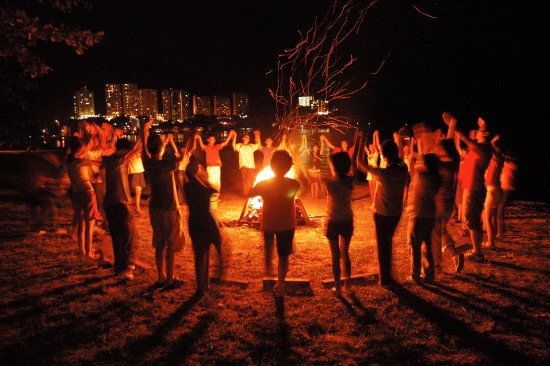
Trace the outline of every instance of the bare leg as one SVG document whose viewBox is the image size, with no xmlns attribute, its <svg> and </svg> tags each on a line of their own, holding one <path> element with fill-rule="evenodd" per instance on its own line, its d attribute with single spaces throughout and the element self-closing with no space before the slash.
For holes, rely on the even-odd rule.
<svg viewBox="0 0 550 366">
<path fill-rule="evenodd" d="M 288 256 L 279 256 L 278 265 L 278 279 L 277 286 L 280 288 L 284 288 L 285 281 L 288 270 L 289 264 L 289 260 Z"/>
<path fill-rule="evenodd" d="M 165 258 L 167 285 L 170 285 L 174 283 L 174 263 L 175 253 L 167 249 L 166 251 Z"/>
<path fill-rule="evenodd" d="M 340 238 L 340 246 L 339 250 L 341 255 L 341 259 L 343 271 L 344 281 L 344 288 L 350 289 L 351 266 L 351 262 L 350 258 L 349 253 L 350 238 Z"/>
<path fill-rule="evenodd" d="M 161 283 L 165 282 L 167 277 L 166 274 L 164 265 L 165 261 L 165 250 L 163 249 L 156 249 L 155 252 L 155 258 L 158 275 L 158 282 Z"/>
<path fill-rule="evenodd" d="M 473 229 L 475 230 L 470 229 L 470 237 L 474 250 L 475 254 L 482 255 L 481 243 L 482 237 L 482 230 L 480 229 Z"/>
<path fill-rule="evenodd" d="M 97 259 L 95 255 L 91 252 L 92 247 L 93 237 L 95 225 L 95 220 L 86 220 L 84 221 L 85 231 L 85 251 L 87 256 L 94 259 Z"/>
<path fill-rule="evenodd" d="M 85 232 L 84 225 L 84 220 L 78 220 L 76 223 L 76 229 L 77 241 L 78 249 L 79 253 L 83 256 L 86 256 L 85 243 L 85 236 L 84 230 Z"/>
<path fill-rule="evenodd" d="M 141 186 L 137 186 L 134 188 L 135 196 L 135 212 L 139 214 L 141 214 L 140 204 L 141 198 L 142 187 Z"/>
<path fill-rule="evenodd" d="M 488 245 L 494 247 L 496 243 L 496 238 L 495 240 L 496 234 L 496 221 L 497 209 L 493 207 L 489 208 L 490 207 L 486 207 L 485 212 L 485 227 L 487 232 L 488 240 Z"/>
<path fill-rule="evenodd" d="M 329 239 L 329 243 L 332 257 L 332 268 L 335 286 L 335 291 L 338 296 L 341 292 L 341 280 L 340 282 L 341 275 L 341 271 L 340 262 L 341 258 L 340 254 L 340 250 L 338 242 L 338 238 L 332 238 L 334 239 Z"/>
</svg>

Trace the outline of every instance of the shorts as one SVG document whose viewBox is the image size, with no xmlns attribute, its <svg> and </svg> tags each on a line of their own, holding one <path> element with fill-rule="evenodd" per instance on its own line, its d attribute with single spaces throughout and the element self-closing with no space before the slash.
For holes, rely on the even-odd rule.
<svg viewBox="0 0 550 366">
<path fill-rule="evenodd" d="M 275 231 L 264 231 L 264 240 L 266 245 L 276 239 L 277 253 L 280 256 L 287 257 L 292 253 L 293 249 L 293 241 L 295 229 L 289 229 L 291 230 Z"/>
<path fill-rule="evenodd" d="M 337 240 L 341 235 L 345 239 L 349 240 L 352 236 L 354 231 L 353 220 L 341 221 L 336 221 L 328 220 L 325 225 L 325 236 L 330 240 Z"/>
<path fill-rule="evenodd" d="M 314 170 L 310 169 L 308 171 L 308 180 L 310 184 L 319 183 L 320 185 L 321 181 L 321 174 L 319 169 Z"/>
<path fill-rule="evenodd" d="M 479 230 L 482 228 L 481 223 L 481 216 L 484 204 L 486 194 L 485 190 L 472 191 L 468 189 L 463 189 L 463 210 L 465 217 L 465 223 L 467 227 L 471 230 Z"/>
<path fill-rule="evenodd" d="M 69 196 L 73 207 L 74 213 L 74 217 L 76 221 L 84 220 L 89 221 L 98 219 L 99 215 L 96 196 L 95 191 L 93 190 L 75 192 L 71 190 L 69 192 Z"/>
<path fill-rule="evenodd" d="M 162 210 L 150 207 L 150 220 L 153 231 L 153 247 L 158 250 L 161 250 L 165 248 L 172 253 L 181 251 L 184 248 L 185 240 L 181 211 L 177 209 L 173 210 Z"/>
<path fill-rule="evenodd" d="M 137 187 L 146 187 L 146 183 L 143 171 L 142 173 L 139 173 L 129 174 L 129 181 L 130 187 L 131 189 L 135 189 Z"/>
<path fill-rule="evenodd" d="M 487 187 L 487 193 L 485 201 L 485 204 L 484 204 L 486 208 L 497 208 L 500 203 L 502 202 L 503 196 L 503 192 L 501 188 L 497 187 L 496 187 L 491 186 Z"/>
</svg>

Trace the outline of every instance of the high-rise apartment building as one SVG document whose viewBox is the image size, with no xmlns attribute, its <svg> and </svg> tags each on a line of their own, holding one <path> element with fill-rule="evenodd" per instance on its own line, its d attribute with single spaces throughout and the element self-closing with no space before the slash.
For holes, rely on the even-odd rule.
<svg viewBox="0 0 550 366">
<path fill-rule="evenodd" d="M 74 92 L 73 97 L 74 113 L 74 117 L 81 119 L 91 117 L 95 115 L 94 96 L 93 91 L 88 91 L 85 86 L 79 91 Z"/>
<path fill-rule="evenodd" d="M 240 93 L 236 92 L 232 92 L 232 99 L 233 107 L 232 114 L 240 116 L 242 118 L 247 118 L 249 115 L 250 109 L 249 102 L 249 98 L 247 94 Z"/>
<path fill-rule="evenodd" d="M 223 115 L 227 116 L 231 115 L 231 105 L 230 98 L 228 97 L 224 97 L 214 96 L 214 115 L 218 116 L 222 116 Z"/>
<path fill-rule="evenodd" d="M 200 96 L 194 95 L 193 98 L 193 114 L 196 115 L 204 115 L 208 116 L 211 115 L 211 98 L 208 96 Z"/>
<path fill-rule="evenodd" d="M 106 111 L 106 118 L 110 119 L 116 117 L 121 116 L 123 113 L 122 97 L 121 84 L 106 84 L 105 87 Z"/>
<path fill-rule="evenodd" d="M 122 111 L 124 115 L 134 117 L 139 115 L 139 110 L 138 103 L 139 99 L 138 90 L 137 84 L 133 83 L 122 84 L 122 105 L 123 109 Z"/>
<path fill-rule="evenodd" d="M 156 118 L 158 111 L 158 99 L 157 90 L 153 89 L 139 89 L 137 93 L 138 97 L 138 116 L 147 116 L 151 117 Z"/>
<path fill-rule="evenodd" d="M 167 90 L 162 90 L 162 102 L 163 110 L 162 108 L 163 115 L 165 120 L 182 121 L 190 117 L 190 107 L 189 92 L 182 90 L 174 90 L 171 89 Z"/>
</svg>

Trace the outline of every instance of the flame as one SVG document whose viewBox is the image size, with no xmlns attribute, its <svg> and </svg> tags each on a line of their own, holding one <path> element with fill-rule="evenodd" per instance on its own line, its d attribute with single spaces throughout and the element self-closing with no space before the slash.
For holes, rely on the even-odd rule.
<svg viewBox="0 0 550 366">
<path fill-rule="evenodd" d="M 258 173 L 254 182 L 254 186 L 260 182 L 269 179 L 273 178 L 275 175 L 271 168 L 267 166 Z M 250 197 L 248 204 L 252 210 L 260 210 L 263 205 L 263 200 L 261 196 Z M 295 176 L 294 167 L 290 167 L 292 168 L 285 174 L 285 177 L 290 178 L 294 178 Z"/>
<path fill-rule="evenodd" d="M 271 168 L 267 166 L 258 173 L 255 180 L 254 185 L 254 186 L 261 181 L 273 178 L 275 175 Z M 290 178 L 295 178 L 294 167 L 290 167 L 292 168 L 285 174 L 285 177 Z"/>
</svg>

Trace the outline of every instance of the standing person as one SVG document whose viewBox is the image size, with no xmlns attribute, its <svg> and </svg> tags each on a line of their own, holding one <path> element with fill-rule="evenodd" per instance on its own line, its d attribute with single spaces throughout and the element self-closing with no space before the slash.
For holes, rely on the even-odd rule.
<svg viewBox="0 0 550 366">
<path fill-rule="evenodd" d="M 277 146 L 273 146 L 273 142 L 274 142 L 272 137 L 267 137 L 265 140 L 265 146 L 260 146 L 259 150 L 263 155 L 263 168 L 270 166 L 272 157 L 274 152 L 277 150 Z"/>
<path fill-rule="evenodd" d="M 327 199 L 327 219 L 325 229 L 325 235 L 329 241 L 332 258 L 332 268 L 335 284 L 332 290 L 336 296 L 340 297 L 342 293 L 349 295 L 352 293 L 350 281 L 351 273 L 351 261 L 349 255 L 349 247 L 354 228 L 353 223 L 353 213 L 351 207 L 351 197 L 353 186 L 353 177 L 348 175 L 351 165 L 351 160 L 348 154 L 344 152 L 340 152 L 330 156 L 331 169 L 333 176 L 326 182 L 328 194 Z M 343 286 L 340 278 L 343 277 Z"/>
<path fill-rule="evenodd" d="M 493 148 L 492 157 L 487 168 L 485 175 L 485 184 L 487 193 L 484 205 L 484 221 L 487 234 L 487 242 L 482 243 L 482 247 L 489 249 L 495 249 L 496 245 L 497 225 L 497 210 L 502 200 L 503 196 L 500 179 L 504 161 L 503 154 L 498 142 L 501 136 L 497 135 L 490 141 Z"/>
<path fill-rule="evenodd" d="M 392 258 L 392 238 L 402 214 L 404 189 L 409 180 L 409 176 L 407 166 L 399 159 L 398 152 L 398 148 L 394 141 L 390 140 L 385 140 L 381 147 L 381 151 L 384 157 L 386 168 L 379 168 L 369 167 L 364 161 L 364 159 L 358 159 L 357 165 L 358 169 L 364 173 L 371 172 L 378 183 L 374 201 L 374 219 L 378 254 L 379 272 L 379 282 L 383 287 L 391 286 L 393 282 L 391 274 Z"/>
<path fill-rule="evenodd" d="M 134 202 L 135 204 L 134 211 L 137 215 L 141 215 L 141 208 L 140 208 L 142 189 L 146 186 L 145 175 L 144 177 L 145 167 L 144 169 L 141 153 L 137 152 L 139 153 L 133 155 L 129 160 L 127 165 L 128 169 L 130 189 L 133 191 L 135 200 Z"/>
<path fill-rule="evenodd" d="M 262 181 L 252 188 L 249 194 L 250 197 L 261 196 L 263 200 L 263 208 L 261 222 L 265 247 L 265 260 L 266 272 L 270 273 L 271 261 L 271 254 L 276 239 L 278 259 L 278 276 L 277 283 L 273 288 L 276 297 L 283 297 L 285 290 L 285 280 L 289 264 L 289 257 L 292 252 L 293 241 L 296 224 L 295 196 L 300 188 L 299 182 L 284 175 L 291 169 L 293 163 L 292 158 L 286 150 L 276 150 L 272 156 L 271 167 L 275 175 L 273 178 Z"/>
<path fill-rule="evenodd" d="M 407 240 L 409 245 L 411 256 L 411 280 L 418 284 L 421 283 L 421 272 L 423 269 L 424 275 L 424 282 L 432 284 L 435 280 L 434 262 L 431 244 L 431 236 L 434 225 L 436 212 L 436 207 L 435 198 L 439 188 L 440 184 L 436 155 L 432 153 L 424 154 L 425 144 L 425 139 L 431 138 L 431 134 L 427 131 L 425 127 L 420 125 L 414 125 L 415 135 L 418 142 L 418 159 L 415 168 L 416 173 L 412 178 L 408 200 L 408 208 L 409 218 L 407 228 Z M 424 252 L 422 249 L 423 242 L 427 248 Z"/>
<path fill-rule="evenodd" d="M 92 246 L 95 223 L 99 214 L 97 204 L 97 199 L 91 182 L 90 171 L 91 173 L 90 165 L 93 163 L 85 158 L 92 145 L 92 140 L 90 139 L 87 145 L 80 137 L 72 137 L 69 144 L 70 152 L 67 159 L 67 171 L 71 184 L 69 194 L 72 204 L 74 212 L 74 217 L 73 221 L 76 226 L 78 250 L 82 256 L 93 259 L 99 259 L 99 254 L 92 252 Z"/>
<path fill-rule="evenodd" d="M 504 156 L 504 161 L 500 180 L 503 193 L 503 197 L 497 209 L 497 232 L 496 237 L 501 238 L 504 234 L 506 229 L 504 212 L 510 198 L 510 196 L 516 189 L 516 183 L 518 168 L 518 162 L 516 158 L 511 155 L 509 151 Z"/>
<path fill-rule="evenodd" d="M 201 149 L 205 152 L 206 158 L 206 169 L 208 177 L 208 181 L 210 185 L 216 192 L 213 192 L 210 198 L 211 200 L 210 204 L 212 209 L 216 209 L 218 207 L 219 193 L 221 189 L 221 172 L 222 162 L 220 156 L 220 151 L 228 145 L 236 136 L 236 131 L 231 130 L 227 139 L 221 143 L 216 144 L 216 138 L 214 134 L 209 134 L 207 137 L 207 145 L 203 144 L 202 139 L 197 133 L 195 136 L 195 142 L 198 142 Z"/>
<path fill-rule="evenodd" d="M 130 257 L 133 253 L 135 249 L 135 230 L 133 214 L 130 205 L 132 201 L 128 181 L 128 164 L 136 156 L 140 155 L 141 143 L 140 139 L 133 147 L 129 140 L 123 138 L 116 141 L 116 152 L 112 155 L 103 157 L 103 161 L 106 171 L 106 193 L 104 199 L 104 206 L 112 240 L 114 257 L 115 265 L 114 263 L 115 276 L 120 276 L 126 279 L 130 280 L 134 278 L 133 271 L 135 268 L 130 262 Z"/>
<path fill-rule="evenodd" d="M 243 135 L 242 139 L 243 143 L 236 143 L 236 138 L 233 139 L 233 149 L 238 153 L 239 159 L 239 167 L 242 174 L 243 196 L 249 196 L 249 193 L 254 183 L 255 177 L 255 169 L 254 152 L 259 149 L 260 145 L 259 137 L 260 137 L 259 131 L 254 131 L 255 139 L 255 143 L 250 143 L 250 136 L 247 134 Z"/>
<path fill-rule="evenodd" d="M 321 172 L 320 168 L 322 160 L 321 155 L 320 147 L 318 143 L 314 143 L 309 153 L 309 160 L 308 177 L 310 185 L 311 194 L 313 199 L 319 199 L 319 192 L 321 185 Z"/>
<path fill-rule="evenodd" d="M 483 118 L 479 117 L 478 122 L 479 129 L 473 134 L 476 139 L 471 139 L 466 136 L 458 129 L 455 133 L 468 145 L 468 152 L 465 158 L 463 167 L 464 173 L 462 178 L 463 194 L 463 208 L 466 225 L 469 230 L 470 238 L 473 250 L 466 255 L 468 260 L 479 263 L 485 263 L 485 259 L 481 249 L 482 233 L 481 216 L 486 195 L 486 191 L 484 181 L 484 175 L 491 158 L 491 147 L 487 140 L 489 133 L 486 129 L 486 124 Z"/>
<path fill-rule="evenodd" d="M 458 252 L 455 246 L 455 242 L 448 231 L 448 225 L 454 206 L 454 182 L 457 176 L 460 158 L 454 146 L 453 138 L 449 138 L 440 141 L 436 146 L 436 153 L 438 157 L 438 169 L 440 180 L 440 186 L 435 198 L 436 210 L 436 216 L 434 226 L 432 233 L 432 249 L 436 274 L 442 271 L 441 267 L 442 259 L 442 251 L 449 252 L 452 256 L 455 269 L 457 273 L 462 271 L 464 264 L 464 253 Z"/>
<path fill-rule="evenodd" d="M 374 143 L 370 143 L 370 144 L 364 146 L 365 152 L 367 155 L 367 163 L 370 167 L 374 167 L 374 168 L 378 167 L 379 152 L 376 148 Z M 371 172 L 366 173 L 366 177 L 368 184 L 370 197 L 373 205 L 374 205 L 374 200 L 376 189 L 376 182 Z"/>
<path fill-rule="evenodd" d="M 202 295 L 209 290 L 209 258 L 210 246 L 213 244 L 218 251 L 221 263 L 222 258 L 221 241 L 221 236 L 217 220 L 214 217 L 210 209 L 210 196 L 218 192 L 207 182 L 207 174 L 203 167 L 196 160 L 192 158 L 186 169 L 186 175 L 187 179 L 184 185 L 184 190 L 187 204 L 189 208 L 188 227 L 194 252 L 196 281 L 196 290 L 198 295 Z M 220 264 L 220 269 L 222 268 L 222 264 Z"/>
<path fill-rule="evenodd" d="M 172 138 L 170 133 L 164 141 L 160 135 L 149 135 L 149 131 L 153 121 L 151 118 L 144 126 L 142 136 L 144 168 L 150 178 L 151 188 L 151 195 L 149 203 L 150 220 L 153 231 L 152 243 L 155 250 L 155 258 L 158 275 L 157 285 L 170 289 L 181 286 L 183 281 L 174 275 L 174 261 L 175 253 L 181 251 L 184 245 L 184 236 L 181 210 L 176 186 L 175 175 L 184 154 L 180 154 L 178 158 L 163 158 L 165 148 Z"/>
</svg>

